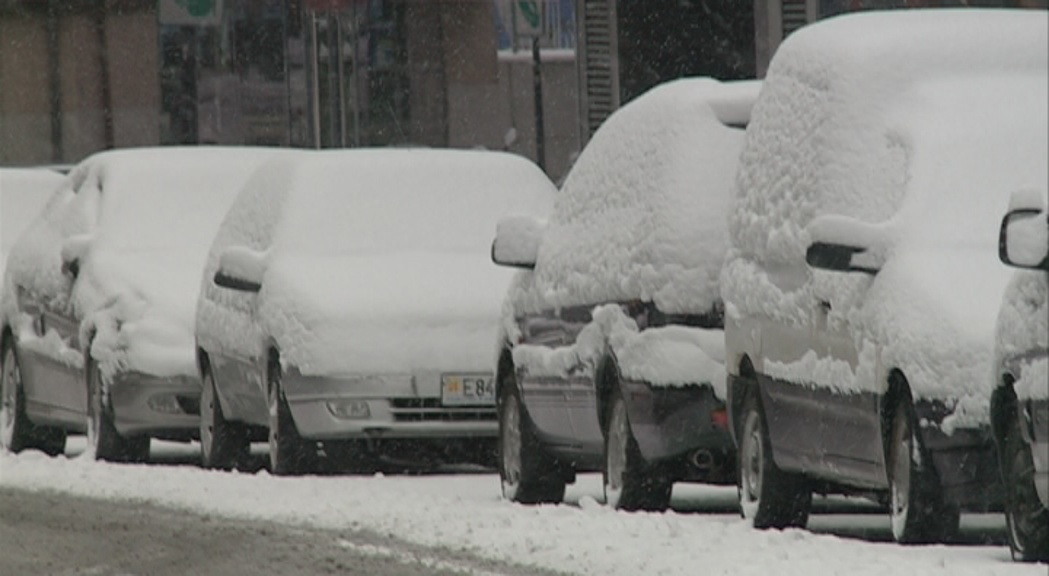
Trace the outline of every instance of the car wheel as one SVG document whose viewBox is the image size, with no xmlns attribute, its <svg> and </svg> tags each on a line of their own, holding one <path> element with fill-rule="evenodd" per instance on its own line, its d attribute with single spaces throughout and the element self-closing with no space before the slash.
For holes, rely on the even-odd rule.
<svg viewBox="0 0 1049 576">
<path fill-rule="evenodd" d="M 247 430 L 243 425 L 225 420 L 210 368 L 204 367 L 200 405 L 200 438 L 202 465 L 207 468 L 230 470 L 239 463 L 244 462 L 249 455 L 250 445 Z"/>
<path fill-rule="evenodd" d="M 529 417 L 521 401 L 516 385 L 512 382 L 506 382 L 500 387 L 499 410 L 499 469 L 504 499 L 524 504 L 557 503 L 563 501 L 566 484 L 554 459 L 547 455 L 535 434 Z"/>
<path fill-rule="evenodd" d="M 745 401 L 743 411 L 743 421 L 738 462 L 739 470 L 737 482 L 738 494 L 742 516 L 751 523 L 753 527 L 761 529 L 770 528 L 804 527 L 807 523 L 811 504 L 811 491 L 803 477 L 780 470 L 773 460 L 771 445 L 762 410 L 756 395 L 752 392 Z"/>
<path fill-rule="evenodd" d="M 315 446 L 304 440 L 299 434 L 294 422 L 282 385 L 279 366 L 271 366 L 269 370 L 268 402 L 269 414 L 269 431 L 268 435 L 270 464 L 272 473 L 278 475 L 296 475 L 312 471 L 315 452 Z"/>
<path fill-rule="evenodd" d="M 1034 465 L 1030 446 L 1024 441 L 1020 427 L 1019 416 L 1014 409 L 1010 416 L 1010 425 L 1005 438 L 1002 460 L 1002 467 L 1006 491 L 1006 514 L 1010 547 L 1014 560 L 1031 562 L 1035 561 L 1042 562 L 1049 561 L 1049 512 L 1040 502 L 1034 482 Z"/>
<path fill-rule="evenodd" d="M 905 395 L 897 403 L 893 412 L 890 439 L 888 469 L 890 492 L 890 512 L 893 537 L 898 543 L 913 544 L 941 542 L 951 538 L 958 530 L 960 515 L 958 510 L 945 504 L 941 496 L 939 483 L 926 455 L 922 451 L 914 423 L 914 411 L 909 397 Z"/>
<path fill-rule="evenodd" d="M 148 436 L 125 437 L 116 430 L 113 420 L 113 411 L 108 392 L 105 388 L 101 372 L 94 359 L 88 359 L 87 363 L 88 394 L 87 413 L 87 444 L 96 459 L 117 462 L 143 462 L 148 460 L 150 440 Z"/>
<path fill-rule="evenodd" d="M 662 474 L 660 469 L 645 462 L 631 430 L 625 403 L 620 393 L 616 390 L 611 401 L 605 437 L 605 463 L 603 473 L 604 494 L 607 505 L 616 509 L 630 510 L 663 511 L 669 507 L 672 488 L 672 482 Z"/>
<path fill-rule="evenodd" d="M 62 453 L 65 447 L 66 437 L 65 431 L 59 428 L 35 426 L 28 418 L 26 408 L 19 361 L 12 342 L 9 340 L 4 343 L 0 359 L 0 449 L 15 453 L 28 449 L 38 449 L 52 456 Z"/>
</svg>

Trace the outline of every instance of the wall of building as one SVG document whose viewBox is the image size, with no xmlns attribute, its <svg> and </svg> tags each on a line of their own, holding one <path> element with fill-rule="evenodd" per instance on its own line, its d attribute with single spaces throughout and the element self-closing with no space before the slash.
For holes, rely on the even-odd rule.
<svg viewBox="0 0 1049 576">
<path fill-rule="evenodd" d="M 14 2 L 18 9 L 0 9 L 0 165 L 73 163 L 102 148 L 182 143 L 317 145 L 306 118 L 289 118 L 288 101 L 307 102 L 312 84 L 306 73 L 309 43 L 294 5 L 271 0 L 267 4 L 289 8 L 284 40 L 268 37 L 268 53 L 230 31 L 259 28 L 243 22 L 253 12 L 234 9 L 244 3 L 227 2 L 228 43 L 219 43 L 220 30 L 214 26 L 160 26 L 155 2 L 148 0 L 108 0 L 104 12 L 93 2 L 50 3 Z M 406 119 L 390 129 L 396 132 L 395 144 L 505 150 L 538 160 L 531 52 L 500 51 L 494 6 L 491 0 L 459 0 L 440 2 L 389 0 L 403 8 L 398 35 L 404 40 L 395 62 L 405 70 Z M 544 161 L 554 180 L 563 177 L 579 149 L 577 82 L 574 50 L 543 50 Z M 263 77 L 245 54 L 265 61 L 271 52 L 286 58 L 285 76 Z M 192 64 L 187 90 L 175 90 L 188 81 L 166 61 L 177 51 Z M 173 127 L 172 112 L 175 100 L 192 109 L 183 123 L 190 127 L 178 132 Z M 369 96 L 367 75 L 361 75 L 365 98 Z M 353 96 L 346 96 L 351 116 Z M 368 52 L 361 47 L 362 63 Z"/>
<path fill-rule="evenodd" d="M 4 46 L 0 51 L 0 164 L 11 164 L 15 165 L 53 161 L 54 157 L 51 135 L 49 88 L 49 75 L 41 72 L 48 69 L 47 29 L 44 17 L 13 16 L 0 19 L 0 42 Z"/>
<path fill-rule="evenodd" d="M 12 165 L 75 162 L 89 154 L 108 147 L 158 144 L 159 85 L 158 80 L 156 15 L 149 3 L 124 2 L 119 10 L 107 10 L 103 19 L 91 6 L 66 5 L 50 14 L 45 10 L 6 13 L 0 16 L 0 154 L 0 164 Z"/>
</svg>

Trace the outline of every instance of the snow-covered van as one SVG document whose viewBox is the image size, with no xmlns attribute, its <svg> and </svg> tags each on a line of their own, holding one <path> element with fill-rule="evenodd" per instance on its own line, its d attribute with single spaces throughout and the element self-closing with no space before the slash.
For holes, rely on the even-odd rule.
<svg viewBox="0 0 1049 576">
<path fill-rule="evenodd" d="M 1042 12 L 999 10 L 908 10 L 851 14 L 822 21 L 793 33 L 777 50 L 753 113 L 737 176 L 730 225 L 731 248 L 721 280 L 726 309 L 726 359 L 730 416 L 740 458 L 740 500 L 743 516 L 759 528 L 805 525 L 813 493 L 863 493 L 890 505 L 893 537 L 902 542 L 942 540 L 956 532 L 961 509 L 995 509 L 1002 501 L 989 416 L 996 312 L 1011 273 L 998 262 L 994 230 L 1009 194 L 1018 189 L 1046 187 L 1049 152 L 1049 21 Z"/>
<path fill-rule="evenodd" d="M 998 317 L 994 377 L 995 388 L 991 404 L 991 415 L 1005 491 L 1005 506 L 1011 550 L 1015 559 L 1027 561 L 1049 561 L 1049 203 L 1046 193 L 1049 188 L 1018 190 L 1012 197 L 1000 229 L 999 254 L 1003 263 L 1017 268 L 1003 298 Z"/>
<path fill-rule="evenodd" d="M 722 318 L 718 279 L 727 246 L 726 208 L 746 125 L 760 82 L 723 83 L 704 77 L 661 84 L 620 109 L 601 126 L 568 175 L 547 225 L 515 217 L 502 221 L 493 248 L 493 259 L 500 264 L 524 268 L 510 288 L 504 312 L 497 380 L 500 414 L 500 467 L 504 497 L 526 503 L 561 501 L 566 485 L 578 471 L 603 471 L 606 502 L 614 508 L 662 510 L 668 506 L 673 482 L 685 480 L 732 484 L 735 475 L 734 450 L 726 426 Z"/>
</svg>

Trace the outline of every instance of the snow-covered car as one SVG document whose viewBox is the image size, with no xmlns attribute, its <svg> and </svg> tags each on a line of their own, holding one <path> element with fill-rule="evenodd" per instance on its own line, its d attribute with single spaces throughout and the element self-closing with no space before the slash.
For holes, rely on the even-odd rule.
<svg viewBox="0 0 1049 576">
<path fill-rule="evenodd" d="M 730 416 L 740 460 L 739 495 L 743 516 L 756 527 L 805 526 L 813 491 L 867 494 L 889 505 L 893 537 L 902 543 L 947 539 L 957 530 L 960 509 L 995 509 L 1002 501 L 989 419 L 995 319 L 1010 274 L 998 261 L 993 231 L 1008 194 L 1023 187 L 1045 187 L 1048 170 L 1049 22 L 1043 13 L 1002 10 L 906 11 L 838 16 L 801 29 L 783 42 L 774 58 L 749 125 L 730 216 L 732 248 L 723 273 Z"/>
<path fill-rule="evenodd" d="M 257 149 L 189 148 L 149 148 L 97 153 L 76 166 L 53 193 L 42 212 L 22 234 L 8 256 L 2 301 L 2 348 L 0 446 L 13 452 L 32 447 L 54 455 L 63 450 L 67 433 L 87 433 L 89 447 L 96 458 L 137 462 L 148 458 L 150 438 L 191 439 L 198 431 L 200 385 L 194 361 L 193 321 L 200 276 L 211 241 L 224 214 L 246 180 L 271 152 Z"/>
<path fill-rule="evenodd" d="M 674 81 L 655 88 L 615 112 L 594 135 L 565 180 L 548 224 L 514 216 L 501 221 L 492 251 L 495 263 L 523 268 L 507 295 L 496 383 L 500 409 L 500 471 L 504 497 L 522 503 L 558 502 L 577 471 L 603 471 L 606 503 L 614 508 L 660 510 L 668 506 L 673 483 L 679 479 L 731 484 L 735 476 L 734 451 L 726 426 L 722 317 L 718 280 L 728 242 L 726 214 L 746 122 L 761 85 L 757 82 L 721 83 L 708 77 Z"/>
<path fill-rule="evenodd" d="M 28 225 L 33 221 L 42 210 L 54 192 L 64 182 L 64 176 L 57 171 L 44 168 L 0 168 L 0 279 L 3 279 L 6 256 L 17 239 Z"/>
<path fill-rule="evenodd" d="M 1045 188 L 1016 191 L 1011 199 L 1008 211 L 1002 222 L 999 239 L 999 255 L 1004 264 L 1017 268 L 1003 298 L 998 317 L 995 362 L 995 388 L 991 403 L 991 416 L 1005 491 L 1005 508 L 1009 531 L 1009 540 L 1014 559 L 1026 561 L 1049 561 L 1049 199 Z"/>
<path fill-rule="evenodd" d="M 545 216 L 553 202 L 554 185 L 534 164 L 520 157 L 498 152 L 399 149 L 305 152 L 266 164 L 247 184 L 216 235 L 204 272 L 197 314 L 198 367 L 204 383 L 200 427 L 203 462 L 208 467 L 230 468 L 246 455 L 252 437 L 268 438 L 271 470 L 279 475 L 306 472 L 320 464 L 318 448 L 341 470 L 367 471 L 381 455 L 409 443 L 422 447 L 422 454 L 491 460 L 497 430 L 492 363 L 502 299 L 513 273 L 490 266 L 490 238 L 503 212 Z"/>
</svg>

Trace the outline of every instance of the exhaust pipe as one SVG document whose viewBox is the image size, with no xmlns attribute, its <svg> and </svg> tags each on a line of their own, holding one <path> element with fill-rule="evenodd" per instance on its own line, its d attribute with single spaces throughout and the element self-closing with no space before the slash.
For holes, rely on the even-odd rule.
<svg viewBox="0 0 1049 576">
<path fill-rule="evenodd" d="M 689 461 L 691 465 L 699 471 L 705 473 L 710 472 L 719 466 L 714 455 L 711 451 L 704 449 L 699 449 L 691 454 Z"/>
</svg>

